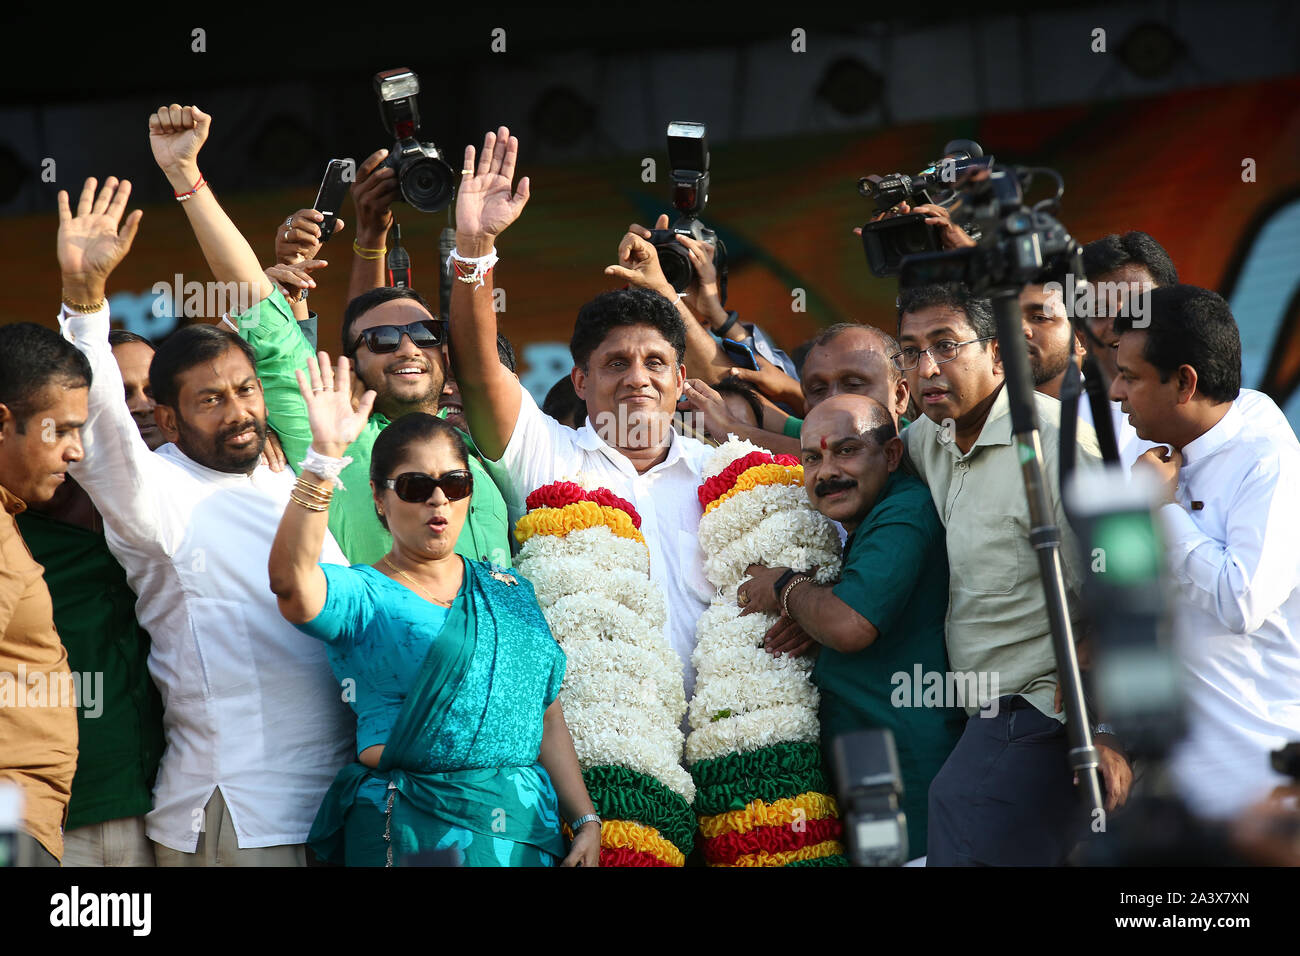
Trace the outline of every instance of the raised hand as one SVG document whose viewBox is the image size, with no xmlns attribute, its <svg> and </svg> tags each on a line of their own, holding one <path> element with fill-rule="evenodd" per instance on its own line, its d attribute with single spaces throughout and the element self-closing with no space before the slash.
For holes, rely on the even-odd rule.
<svg viewBox="0 0 1300 956">
<path fill-rule="evenodd" d="M 618 246 L 618 264 L 605 267 L 604 275 L 620 278 L 637 287 L 650 289 L 658 292 L 671 300 L 676 300 L 677 292 L 665 277 L 659 264 L 657 251 L 650 241 L 651 231 L 637 224 L 632 224 Z M 656 224 L 657 229 L 668 229 L 668 217 L 662 214 Z"/>
<path fill-rule="evenodd" d="M 320 237 L 320 225 L 324 219 L 324 214 L 313 208 L 299 209 L 277 226 L 275 244 L 276 259 L 278 263 L 291 265 L 314 259 L 323 244 Z M 346 225 L 342 219 L 337 218 L 334 232 L 340 231 Z"/>
<path fill-rule="evenodd" d="M 182 107 L 176 104 L 165 107 L 161 107 L 149 118 L 150 145 L 156 162 L 169 179 L 176 175 L 187 182 L 187 188 L 192 188 L 197 177 L 197 156 L 209 133 L 212 118 L 195 106 Z"/>
<path fill-rule="evenodd" d="M 728 315 L 721 302 L 718 283 L 718 273 L 714 264 L 717 246 L 683 235 L 676 235 L 677 242 L 685 247 L 696 275 L 690 291 L 695 294 L 684 299 L 693 313 L 705 324 L 715 329 L 727 321 Z M 667 217 L 663 216 L 660 221 L 666 222 Z"/>
<path fill-rule="evenodd" d="M 372 390 L 367 389 L 354 409 L 352 398 L 352 382 L 348 359 L 340 356 L 336 372 L 330 365 L 330 356 L 322 350 L 317 357 L 310 357 L 308 375 L 298 368 L 295 373 L 307 409 L 313 447 L 319 454 L 339 458 L 360 434 L 370 415 L 377 394 Z"/>
<path fill-rule="evenodd" d="M 68 192 L 60 190 L 57 196 L 59 223 L 57 247 L 65 298 L 80 303 L 95 303 L 103 298 L 107 277 L 130 250 L 143 214 L 137 209 L 121 222 L 131 191 L 131 182 L 109 177 L 96 197 L 97 181 L 92 177 L 85 181 L 75 216 L 71 213 Z"/>
<path fill-rule="evenodd" d="M 463 168 L 464 174 L 456 199 L 457 250 L 463 255 L 478 256 L 489 252 L 495 238 L 519 217 L 530 196 L 528 177 L 521 178 L 516 191 L 512 186 L 518 151 L 518 139 L 510 135 L 507 127 L 503 126 L 495 133 L 487 133 L 475 168 L 475 150 L 473 146 L 466 146 Z"/>
<path fill-rule="evenodd" d="M 357 244 L 364 248 L 382 248 L 393 221 L 390 205 L 402 197 L 395 169 L 387 166 L 380 166 L 388 156 L 388 150 L 380 149 L 373 153 L 362 162 L 350 191 L 357 213 Z"/>
</svg>

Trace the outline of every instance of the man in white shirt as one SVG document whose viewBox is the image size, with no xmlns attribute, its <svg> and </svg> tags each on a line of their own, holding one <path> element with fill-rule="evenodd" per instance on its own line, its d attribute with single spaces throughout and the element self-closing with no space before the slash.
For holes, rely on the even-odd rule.
<svg viewBox="0 0 1300 956">
<path fill-rule="evenodd" d="M 697 620 L 715 591 L 705 578 L 697 531 L 702 511 L 697 492 L 709 446 L 674 432 L 670 424 L 685 381 L 686 323 L 698 324 L 664 280 L 653 247 L 640 235 L 629 231 L 620 247 L 620 265 L 605 270 L 643 287 L 604 293 L 581 308 L 571 344 L 574 388 L 589 410 L 585 425 L 576 431 L 545 415 L 516 379 L 497 361 L 492 273 L 484 271 L 495 261 L 495 240 L 520 214 L 529 194 L 527 177 L 512 187 L 518 144 L 505 127 L 487 137 L 475 171 L 475 149 L 468 146 L 456 208 L 457 244 L 453 260 L 459 280 L 454 282 L 449 312 L 456 372 L 473 438 L 485 459 L 502 461 L 514 484 L 506 505 L 517 505 L 538 486 L 583 475 L 631 502 L 642 518 L 641 531 L 650 550 L 651 577 L 664 589 L 668 607 L 667 638 L 683 662 L 687 698 L 695 685 L 691 662 Z"/>
<path fill-rule="evenodd" d="M 109 313 L 104 293 L 107 277 L 128 251 L 142 214 L 134 212 L 117 234 L 131 186 L 110 177 L 96 198 L 94 179 L 87 181 L 74 218 L 61 191 L 58 248 L 65 300 L 58 319 L 64 335 L 88 358 L 93 374 L 81 461 L 70 469 L 104 518 L 107 543 L 136 593 L 138 620 L 153 638 L 148 668 L 163 697 L 165 748 L 146 825 L 159 865 L 305 865 L 305 841 L 319 805 L 337 770 L 350 759 L 355 729 L 320 644 L 282 620 L 269 586 L 267 566 L 272 537 L 290 497 L 294 476 L 258 464 L 267 429 L 265 407 L 248 346 L 233 334 L 208 326 L 184 327 L 162 343 L 149 368 L 158 424 L 168 443 L 151 453 L 122 398 L 123 382 L 108 341 Z M 336 545 L 328 538 L 321 560 L 345 563 Z"/>
<path fill-rule="evenodd" d="M 1185 681 L 1189 731 L 1170 759 L 1174 778 L 1193 811 L 1206 818 L 1230 818 L 1285 780 L 1270 768 L 1269 752 L 1300 737 L 1300 483 L 1300 443 L 1273 402 L 1255 392 L 1250 415 L 1238 399 L 1241 368 L 1240 334 L 1227 304 L 1217 293 L 1179 284 L 1151 293 L 1150 325 L 1139 329 L 1134 319 L 1116 319 L 1118 376 L 1110 389 L 1141 439 L 1168 445 L 1145 452 L 1134 466 L 1148 468 L 1159 478 L 1167 502 L 1160 510 L 1170 572 L 1177 596 L 1173 604 L 1174 637 Z"/>
</svg>

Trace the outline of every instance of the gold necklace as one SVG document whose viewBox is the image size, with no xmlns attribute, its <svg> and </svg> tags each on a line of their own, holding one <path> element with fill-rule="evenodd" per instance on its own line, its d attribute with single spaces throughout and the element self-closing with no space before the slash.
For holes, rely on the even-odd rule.
<svg viewBox="0 0 1300 956">
<path fill-rule="evenodd" d="M 405 572 L 391 563 L 386 555 L 383 560 L 386 565 L 413 585 L 434 603 L 445 608 L 451 608 L 452 602 L 438 599 L 430 592 L 424 588 L 409 575 Z"/>
</svg>

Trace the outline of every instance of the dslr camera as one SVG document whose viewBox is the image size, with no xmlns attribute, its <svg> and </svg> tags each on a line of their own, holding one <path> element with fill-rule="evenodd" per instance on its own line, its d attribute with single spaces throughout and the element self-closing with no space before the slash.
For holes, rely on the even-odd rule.
<svg viewBox="0 0 1300 956">
<path fill-rule="evenodd" d="M 672 171 L 672 203 L 680 215 L 668 229 L 651 231 L 650 241 L 657 251 L 659 263 L 665 277 L 677 292 L 684 292 L 695 279 L 695 271 L 685 247 L 675 239 L 676 235 L 685 235 L 715 247 L 714 265 L 718 275 L 720 299 L 726 300 L 726 249 L 714 231 L 704 226 L 698 217 L 707 204 L 710 176 L 706 128 L 704 124 L 689 122 L 671 122 L 667 129 L 668 152 Z"/>
<path fill-rule="evenodd" d="M 420 120 L 417 99 L 419 84 L 417 75 L 405 67 L 381 72 L 374 77 L 374 86 L 378 97 L 382 121 L 395 143 L 383 165 L 396 171 L 403 200 L 418 211 L 429 213 L 441 211 L 453 201 L 455 192 L 455 172 L 446 161 L 442 152 L 433 142 L 419 142 Z"/>
<path fill-rule="evenodd" d="M 993 157 L 985 157 L 980 145 L 970 140 L 953 140 L 946 145 L 943 158 L 931 164 L 914 176 L 903 173 L 894 173 L 883 176 L 871 175 L 858 179 L 859 194 L 876 202 L 876 213 L 884 212 L 904 202 L 913 207 L 924 204 L 950 206 L 958 199 L 954 186 L 970 170 L 991 164 Z M 862 237 L 869 267 L 875 277 L 897 276 L 902 256 L 941 250 L 938 227 L 926 225 L 924 213 L 910 213 L 865 224 L 862 228 Z"/>
</svg>

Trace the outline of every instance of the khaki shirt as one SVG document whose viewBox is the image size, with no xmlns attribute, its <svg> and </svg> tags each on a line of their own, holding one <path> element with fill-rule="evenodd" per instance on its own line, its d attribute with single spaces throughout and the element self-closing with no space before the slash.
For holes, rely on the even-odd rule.
<svg viewBox="0 0 1300 956">
<path fill-rule="evenodd" d="M 1057 678 L 1048 616 L 1036 552 L 1029 541 L 1030 519 L 1018 452 L 1013 440 L 1008 398 L 1004 387 L 992 406 L 980 436 L 964 456 L 948 431 L 924 415 L 902 432 L 909 461 L 928 487 L 946 532 L 950 574 L 946 640 L 952 671 L 984 674 L 977 686 L 990 697 L 1021 694 L 1048 716 L 1065 721 L 1052 710 Z M 1078 640 L 1082 617 L 1079 596 L 1086 569 L 1077 539 L 1067 524 L 1060 498 L 1058 473 L 1060 402 L 1035 392 L 1044 474 L 1056 524 L 1062 529 L 1061 555 L 1069 614 Z M 1079 422 L 1077 468 L 1099 467 L 1100 455 L 1095 433 L 1085 422 Z M 979 708 L 967 705 L 968 714 Z"/>
<path fill-rule="evenodd" d="M 26 508 L 22 501 L 0 486 L 0 630 L 0 776 L 20 785 L 24 793 L 24 829 L 58 860 L 64 855 L 62 834 L 78 752 L 77 712 L 67 655 L 54 626 L 52 605 L 41 565 L 35 561 L 20 534 L 13 516 Z"/>
</svg>

